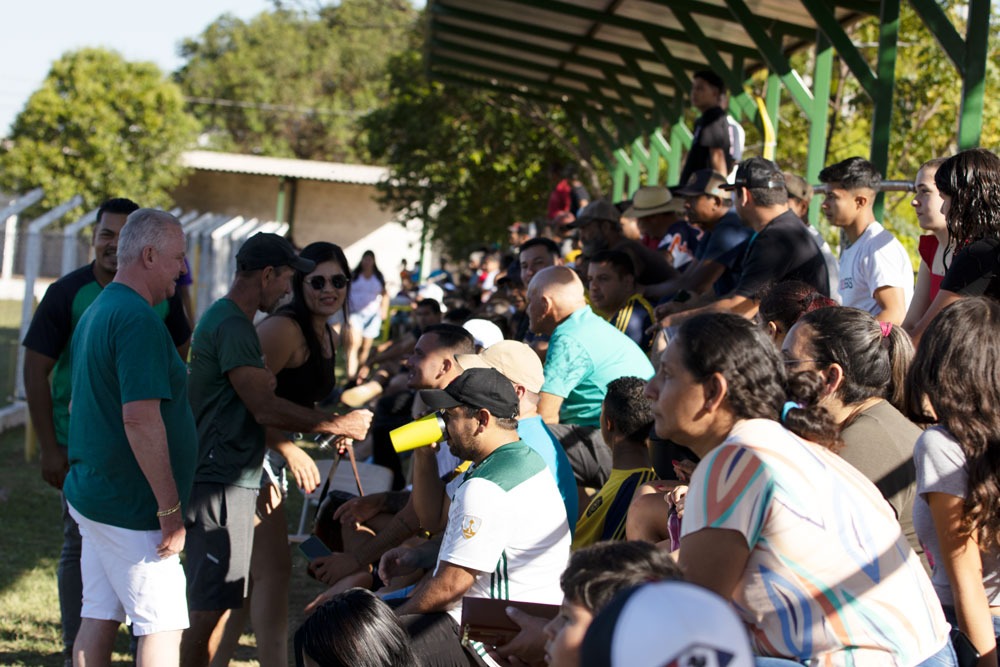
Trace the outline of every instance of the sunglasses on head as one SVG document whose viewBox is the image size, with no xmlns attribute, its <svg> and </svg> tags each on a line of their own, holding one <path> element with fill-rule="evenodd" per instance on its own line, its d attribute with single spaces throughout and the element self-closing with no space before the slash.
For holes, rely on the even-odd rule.
<svg viewBox="0 0 1000 667">
<path fill-rule="evenodd" d="M 330 285 L 336 289 L 344 289 L 349 283 L 351 279 L 342 274 L 338 274 L 327 277 L 320 275 L 312 276 L 307 282 L 313 289 L 318 291 L 323 289 L 329 280 Z"/>
</svg>

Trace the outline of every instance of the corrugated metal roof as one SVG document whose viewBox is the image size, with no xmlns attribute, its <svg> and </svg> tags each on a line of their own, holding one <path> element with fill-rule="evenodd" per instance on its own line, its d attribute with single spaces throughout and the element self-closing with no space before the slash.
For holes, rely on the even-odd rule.
<svg viewBox="0 0 1000 667">
<path fill-rule="evenodd" d="M 333 182 L 369 185 L 374 185 L 388 177 L 388 170 L 382 167 L 284 158 L 267 157 L 207 151 L 189 151 L 182 154 L 182 164 L 187 167 L 199 170 L 284 177 Z"/>
</svg>

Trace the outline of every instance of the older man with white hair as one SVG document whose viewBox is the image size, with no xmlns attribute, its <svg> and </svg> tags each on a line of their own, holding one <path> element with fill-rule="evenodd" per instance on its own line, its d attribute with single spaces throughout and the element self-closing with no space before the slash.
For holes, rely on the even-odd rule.
<svg viewBox="0 0 1000 667">
<path fill-rule="evenodd" d="M 178 277 L 185 272 L 185 239 L 178 219 L 162 211 L 141 208 L 129 215 L 118 242 L 118 268 L 114 279 L 83 314 L 72 339 L 73 373 L 68 455 L 71 466 L 64 485 L 65 496 L 82 535 L 81 567 L 83 578 L 82 620 L 73 651 L 75 664 L 109 664 L 119 624 L 128 616 L 138 637 L 138 663 L 149 666 L 178 664 L 181 633 L 188 623 L 184 573 L 178 555 L 186 543 L 182 507 L 191 491 L 197 454 L 197 433 L 188 400 L 186 367 L 153 306 L 173 295 Z"/>
</svg>

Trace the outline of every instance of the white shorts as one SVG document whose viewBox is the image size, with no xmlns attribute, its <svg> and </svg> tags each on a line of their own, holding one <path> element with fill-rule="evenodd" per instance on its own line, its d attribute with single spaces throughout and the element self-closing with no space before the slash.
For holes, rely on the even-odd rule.
<svg viewBox="0 0 1000 667">
<path fill-rule="evenodd" d="M 82 541 L 80 564 L 83 584 L 82 618 L 125 622 L 127 616 L 132 621 L 134 634 L 138 636 L 185 629 L 189 627 L 185 576 L 178 554 L 162 560 L 157 554 L 157 547 L 162 538 L 161 531 L 136 531 L 96 522 L 84 517 L 70 505 L 69 512 L 79 525 Z"/>
</svg>

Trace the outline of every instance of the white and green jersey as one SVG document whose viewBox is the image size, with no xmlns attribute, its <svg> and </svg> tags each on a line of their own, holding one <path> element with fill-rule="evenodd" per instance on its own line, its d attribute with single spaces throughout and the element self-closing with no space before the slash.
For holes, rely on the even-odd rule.
<svg viewBox="0 0 1000 667">
<path fill-rule="evenodd" d="M 497 449 L 479 464 L 468 471 L 452 500 L 446 529 L 439 554 L 439 561 L 480 571 L 466 596 L 556 604 L 563 600 L 559 580 L 569 557 L 570 535 L 565 506 L 555 481 L 541 456 L 519 440 Z M 460 624 L 461 605 L 448 612 Z"/>
</svg>

